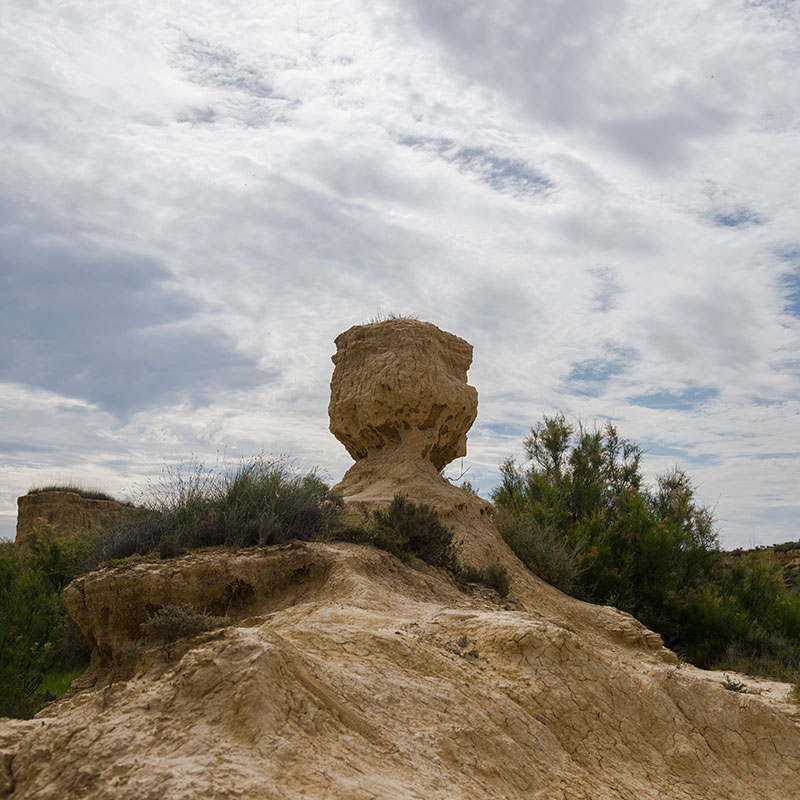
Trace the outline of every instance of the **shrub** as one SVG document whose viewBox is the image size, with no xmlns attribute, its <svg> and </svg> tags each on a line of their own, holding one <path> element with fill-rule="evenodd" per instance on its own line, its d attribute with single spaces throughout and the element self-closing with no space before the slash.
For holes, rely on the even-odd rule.
<svg viewBox="0 0 800 800">
<path fill-rule="evenodd" d="M 484 569 L 479 569 L 472 567 L 466 567 L 458 568 L 456 572 L 458 578 L 468 583 L 478 583 L 483 584 L 492 588 L 502 597 L 507 597 L 510 587 L 510 577 L 506 567 L 497 562 Z"/>
<path fill-rule="evenodd" d="M 402 548 L 432 565 L 452 569 L 456 563 L 452 529 L 442 524 L 435 510 L 427 505 L 413 503 L 403 495 L 396 495 L 386 511 L 376 510 L 373 515 L 373 523 L 376 529 L 387 535 L 395 535 Z"/>
<path fill-rule="evenodd" d="M 579 574 L 578 551 L 566 538 L 551 526 L 543 526 L 532 523 L 529 517 L 501 508 L 495 512 L 494 519 L 495 524 L 504 539 L 519 558 L 533 573 L 565 593 L 572 593 L 576 586 Z"/>
<path fill-rule="evenodd" d="M 652 489 L 645 486 L 640 466 L 641 450 L 637 445 L 620 438 L 612 424 L 591 432 L 559 415 L 538 423 L 524 443 L 528 463 L 520 467 L 510 458 L 501 467 L 502 482 L 493 493 L 496 523 L 507 543 L 530 569 L 559 588 L 587 601 L 617 605 L 662 635 L 667 645 L 700 666 L 728 668 L 791 679 L 800 673 L 800 595 L 785 591 L 778 568 L 758 555 L 724 564 L 712 512 L 695 501 L 695 486 L 685 472 L 677 468 L 660 477 Z"/>
<path fill-rule="evenodd" d="M 510 587 L 510 577 L 507 568 L 499 563 L 495 563 L 486 568 L 486 582 L 490 587 L 494 588 L 501 597 L 507 597 Z"/>
<path fill-rule="evenodd" d="M 395 495 L 386 511 L 379 509 L 371 512 L 362 507 L 363 519 L 361 526 L 343 527 L 334 533 L 333 538 L 361 543 L 368 543 L 390 552 L 406 561 L 415 556 L 435 566 L 453 570 L 457 568 L 452 529 L 442 524 L 435 510 L 424 504 L 414 504 L 404 495 Z"/>
<path fill-rule="evenodd" d="M 230 620 L 226 617 L 220 617 L 197 613 L 188 605 L 165 605 L 148 618 L 148 620 L 139 626 L 144 635 L 170 644 L 183 637 L 192 636 L 230 624 Z"/>
<path fill-rule="evenodd" d="M 50 671 L 81 670 L 88 664 L 89 652 L 75 624 L 68 616 L 60 598 L 60 589 L 73 578 L 78 550 L 77 544 L 52 541 L 44 536 L 30 536 L 30 553 L 24 558 L 8 552 L 0 554 L 0 716 L 30 717 L 53 695 L 44 682 Z"/>
<path fill-rule="evenodd" d="M 164 558 L 181 554 L 187 550 L 220 545 L 235 547 L 260 546 L 286 543 L 295 539 L 307 540 L 327 537 L 340 523 L 342 502 L 315 473 L 295 476 L 283 462 L 258 459 L 241 465 L 231 473 L 206 471 L 202 465 L 193 465 L 189 471 L 178 469 L 167 473 L 161 483 L 152 487 L 142 515 L 119 526 L 102 541 L 95 556 L 98 561 L 156 552 Z"/>
</svg>

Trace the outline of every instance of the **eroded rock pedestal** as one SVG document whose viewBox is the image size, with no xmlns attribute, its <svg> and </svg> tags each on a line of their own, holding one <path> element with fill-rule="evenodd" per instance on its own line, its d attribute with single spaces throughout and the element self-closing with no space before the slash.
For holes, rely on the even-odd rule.
<svg viewBox="0 0 800 800">
<path fill-rule="evenodd" d="M 375 507 L 388 505 L 396 494 L 406 494 L 412 501 L 433 506 L 446 524 L 454 528 L 462 562 L 481 568 L 497 562 L 508 565 L 516 560 L 488 521 L 491 504 L 454 486 L 439 473 L 448 463 L 466 454 L 467 432 L 477 416 L 478 392 L 467 383 L 467 371 L 472 361 L 472 346 L 464 340 L 427 322 L 410 319 L 394 319 L 367 325 L 354 326 L 337 337 L 329 410 L 331 431 L 356 461 L 334 489 L 349 502 Z"/>
</svg>

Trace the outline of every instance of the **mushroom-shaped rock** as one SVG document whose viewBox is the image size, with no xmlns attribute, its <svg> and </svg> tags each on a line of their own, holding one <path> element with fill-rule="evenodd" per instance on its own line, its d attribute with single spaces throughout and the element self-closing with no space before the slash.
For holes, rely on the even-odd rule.
<svg viewBox="0 0 800 800">
<path fill-rule="evenodd" d="M 330 429 L 356 461 L 378 454 L 392 453 L 395 460 L 426 459 L 439 471 L 455 458 L 466 455 L 466 434 L 477 415 L 477 391 L 467 384 L 466 374 L 472 360 L 472 346 L 463 339 L 441 330 L 433 324 L 411 319 L 391 319 L 382 322 L 352 327 L 336 338 L 337 353 L 332 357 L 335 367 L 331 384 Z"/>
<path fill-rule="evenodd" d="M 410 319 L 395 319 L 352 327 L 337 338 L 329 409 L 331 430 L 356 461 L 334 490 L 357 507 L 386 507 L 395 495 L 403 494 L 412 501 L 434 507 L 443 522 L 453 528 L 463 563 L 481 567 L 498 562 L 510 565 L 518 562 L 489 521 L 490 503 L 451 484 L 439 471 L 455 458 L 466 454 L 466 435 L 477 414 L 477 391 L 467 384 L 467 371 L 472 361 L 472 345 L 430 323 Z"/>
</svg>

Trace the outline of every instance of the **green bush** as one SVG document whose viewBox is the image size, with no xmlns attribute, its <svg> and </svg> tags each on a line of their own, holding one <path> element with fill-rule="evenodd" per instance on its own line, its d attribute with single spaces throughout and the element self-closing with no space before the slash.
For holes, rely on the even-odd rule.
<svg viewBox="0 0 800 800">
<path fill-rule="evenodd" d="M 652 489 L 645 486 L 641 470 L 641 448 L 619 437 L 613 425 L 590 431 L 558 415 L 538 423 L 524 443 L 528 463 L 520 467 L 510 458 L 501 467 L 502 481 L 493 494 L 497 527 L 511 548 L 531 570 L 564 591 L 591 602 L 611 604 L 629 612 L 662 635 L 668 646 L 700 666 L 737 669 L 791 679 L 800 676 L 800 595 L 785 591 L 778 568 L 757 554 L 727 564 L 723 559 L 711 510 L 696 503 L 694 484 L 685 472 L 677 468 L 660 477 Z"/>
<path fill-rule="evenodd" d="M 494 517 L 495 524 L 504 539 L 519 558 L 533 573 L 565 593 L 572 593 L 576 586 L 580 570 L 577 550 L 563 535 L 551 526 L 542 526 L 532 521 L 525 514 L 517 514 L 505 508 L 501 507 L 496 510 Z"/>
<path fill-rule="evenodd" d="M 79 672 L 88 665 L 89 652 L 77 627 L 67 614 L 59 592 L 75 575 L 81 555 L 81 544 L 77 542 L 60 542 L 43 535 L 33 535 L 28 539 L 29 553 L 23 557 L 13 553 L 0 553 L 0 716 L 29 717 L 36 713 L 47 700 L 56 697 L 45 680 L 51 672 Z"/>
<path fill-rule="evenodd" d="M 387 510 L 372 510 L 362 509 L 363 518 L 361 525 L 343 526 L 332 534 L 332 538 L 360 543 L 367 543 L 385 550 L 406 561 L 415 556 L 435 566 L 453 570 L 457 568 L 452 529 L 442 524 L 435 510 L 424 504 L 414 504 L 404 495 L 395 495 Z"/>
<path fill-rule="evenodd" d="M 486 584 L 495 589 L 501 597 L 506 597 L 510 589 L 510 576 L 506 567 L 498 563 L 495 563 L 488 566 L 485 571 L 486 577 Z"/>
<path fill-rule="evenodd" d="M 158 553 L 165 558 L 179 555 L 188 550 L 219 545 L 234 547 L 263 546 L 286 543 L 295 539 L 306 540 L 326 538 L 340 525 L 342 502 L 316 474 L 294 475 L 283 462 L 258 459 L 241 465 L 231 473 L 206 471 L 202 466 L 194 465 L 188 471 L 179 469 L 167 473 L 161 483 L 152 487 L 142 515 L 117 527 L 100 544 L 95 555 L 96 562 L 140 554 Z"/>
<path fill-rule="evenodd" d="M 456 570 L 456 576 L 461 580 L 468 583 L 480 583 L 492 588 L 502 597 L 506 597 L 510 589 L 510 576 L 506 567 L 497 562 L 484 569 L 479 569 L 472 567 L 461 567 Z"/>
<path fill-rule="evenodd" d="M 396 495 L 386 511 L 378 510 L 373 512 L 372 523 L 376 539 L 390 542 L 402 552 L 410 553 L 435 566 L 452 569 L 456 563 L 452 529 L 442 524 L 435 510 L 427 505 L 413 503 L 403 495 Z"/>
</svg>

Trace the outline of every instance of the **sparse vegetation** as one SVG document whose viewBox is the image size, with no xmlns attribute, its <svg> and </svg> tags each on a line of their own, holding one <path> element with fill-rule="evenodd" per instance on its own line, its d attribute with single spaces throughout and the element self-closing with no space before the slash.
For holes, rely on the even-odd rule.
<svg viewBox="0 0 800 800">
<path fill-rule="evenodd" d="M 480 583 L 494 589 L 500 597 L 506 597 L 510 589 L 510 576 L 506 567 L 498 563 L 494 563 L 485 569 L 477 569 L 473 567 L 464 567 L 457 570 L 457 577 L 462 580 L 468 583 Z"/>
<path fill-rule="evenodd" d="M 111 501 L 119 503 L 123 505 L 133 505 L 128 501 L 122 501 L 103 491 L 98 489 L 84 487 L 80 484 L 68 483 L 63 484 L 52 484 L 39 487 L 33 487 L 26 493 L 29 495 L 52 492 L 68 492 L 77 494 L 84 498 L 90 499 Z"/>
<path fill-rule="evenodd" d="M 419 315 L 412 312 L 406 313 L 390 312 L 386 313 L 379 311 L 365 324 L 374 324 L 391 320 L 419 320 Z"/>
<path fill-rule="evenodd" d="M 230 624 L 230 620 L 226 617 L 215 616 L 205 613 L 197 613 L 188 605 L 166 605 L 159 609 L 140 626 L 143 635 L 169 644 L 174 642 L 181 638 L 220 628 Z"/>
<path fill-rule="evenodd" d="M 406 560 L 416 556 L 436 566 L 457 571 L 452 530 L 442 524 L 434 510 L 397 495 L 387 510 L 365 513 L 362 525 L 353 526 L 343 513 L 343 503 L 315 473 L 295 474 L 285 462 L 256 459 L 230 471 L 208 470 L 200 464 L 169 470 L 144 493 L 142 513 L 113 527 L 64 540 L 43 533 L 30 535 L 24 558 L 9 548 L 0 552 L 0 715 L 30 717 L 55 695 L 66 679 L 53 683 L 57 673 L 73 676 L 87 666 L 89 653 L 78 630 L 67 615 L 59 593 L 76 576 L 106 561 L 157 556 L 167 559 L 197 548 L 215 546 L 238 547 L 281 544 L 294 540 L 346 539 L 378 546 Z M 166 607 L 146 621 L 141 633 L 170 643 L 179 637 L 224 624 L 224 618 L 215 618 L 181 607 Z M 483 576 L 502 588 L 502 574 Z"/>
<path fill-rule="evenodd" d="M 334 534 L 334 538 L 356 542 L 367 543 L 389 552 L 406 561 L 415 556 L 435 566 L 453 570 L 457 568 L 452 529 L 442 524 L 435 510 L 423 504 L 415 504 L 403 495 L 396 495 L 386 511 L 362 509 L 363 519 L 362 525 L 341 529 Z"/>
<path fill-rule="evenodd" d="M 189 469 L 168 470 L 158 484 L 152 485 L 144 501 L 146 509 L 142 515 L 117 527 L 99 543 L 95 555 L 97 562 L 139 554 L 157 553 L 164 558 L 172 557 L 193 549 L 219 545 L 233 547 L 262 546 L 286 543 L 294 539 L 309 540 L 329 537 L 340 526 L 342 502 L 315 473 L 293 474 L 284 462 L 257 459 L 243 464 L 231 472 L 206 470 L 202 465 L 190 465 Z"/>
<path fill-rule="evenodd" d="M 516 513 L 500 505 L 495 512 L 494 521 L 502 536 L 522 562 L 535 574 L 565 593 L 570 594 L 575 590 L 580 570 L 578 545 L 573 544 L 554 527 L 534 524 L 523 514 Z"/>
</svg>

